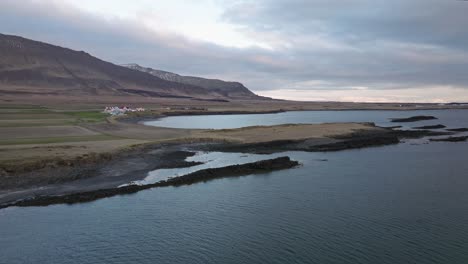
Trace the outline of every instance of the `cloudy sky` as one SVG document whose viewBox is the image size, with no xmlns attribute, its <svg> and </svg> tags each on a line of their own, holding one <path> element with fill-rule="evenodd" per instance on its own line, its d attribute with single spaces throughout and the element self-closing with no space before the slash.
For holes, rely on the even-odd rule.
<svg viewBox="0 0 468 264">
<path fill-rule="evenodd" d="M 118 64 L 133 63 L 183 74 L 240 81 L 258 94 L 279 98 L 300 100 L 434 102 L 468 101 L 468 1 L 452 0 L 217 0 L 131 0 L 0 0 L 0 33 L 17 35 L 89 52 L 95 56 Z"/>
</svg>

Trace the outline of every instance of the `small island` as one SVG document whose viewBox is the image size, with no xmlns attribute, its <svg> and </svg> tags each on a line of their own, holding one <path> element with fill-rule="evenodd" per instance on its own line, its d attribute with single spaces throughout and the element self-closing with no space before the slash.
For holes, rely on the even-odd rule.
<svg viewBox="0 0 468 264">
<path fill-rule="evenodd" d="M 391 122 L 397 123 L 412 122 L 423 121 L 428 120 L 432 120 L 439 119 L 433 116 L 412 116 L 414 117 L 404 118 L 395 118 L 391 119 Z"/>
</svg>

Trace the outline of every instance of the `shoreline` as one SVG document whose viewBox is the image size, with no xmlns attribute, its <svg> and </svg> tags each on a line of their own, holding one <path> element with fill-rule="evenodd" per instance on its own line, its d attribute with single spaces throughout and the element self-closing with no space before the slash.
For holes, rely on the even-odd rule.
<svg viewBox="0 0 468 264">
<path fill-rule="evenodd" d="M 59 166 L 31 172 L 35 178 L 45 177 L 43 182 L 34 182 L 29 184 L 17 185 L 12 184 L 7 188 L 0 188 L 0 207 L 9 206 L 17 201 L 32 199 L 43 197 L 68 196 L 84 192 L 99 193 L 103 191 L 120 194 L 118 186 L 134 181 L 144 179 L 149 171 L 159 169 L 191 167 L 200 163 L 186 162 L 186 158 L 192 156 L 198 151 L 208 152 L 212 151 L 260 154 L 269 154 L 290 151 L 301 151 L 318 152 L 337 151 L 398 144 L 402 139 L 454 134 L 449 132 L 436 132 L 424 130 L 412 131 L 401 131 L 377 127 L 368 123 L 368 130 L 359 130 L 349 134 L 343 134 L 328 138 L 312 138 L 297 140 L 276 140 L 257 143 L 242 143 L 211 138 L 210 140 L 201 138 L 183 139 L 167 143 L 150 143 L 139 145 L 125 151 L 119 151 L 105 160 L 96 159 L 92 162 L 86 163 L 79 166 L 67 164 Z M 59 182 L 50 182 L 50 175 L 59 175 L 66 173 L 76 176 L 67 180 L 63 179 Z M 217 170 L 224 170 L 224 174 L 235 167 L 230 166 L 218 168 Z M 26 176 L 19 174 L 20 178 Z M 253 127 L 261 129 L 265 127 Z"/>
<path fill-rule="evenodd" d="M 212 111 L 208 110 L 204 111 L 197 110 L 193 111 L 188 110 L 186 111 L 167 111 L 151 113 L 143 113 L 131 114 L 126 116 L 114 117 L 119 122 L 135 124 L 141 124 L 148 121 L 155 121 L 166 117 L 183 116 L 199 116 L 222 115 L 246 115 L 267 114 L 271 114 L 291 112 L 313 112 L 336 111 L 340 112 L 355 111 L 379 111 L 396 112 L 401 111 L 405 112 L 420 111 L 437 111 L 464 110 L 468 110 L 468 106 L 463 106 L 461 107 L 449 107 L 441 108 L 437 107 L 417 108 L 405 108 L 401 109 L 389 108 L 362 108 L 350 109 L 352 108 L 344 109 L 337 108 L 323 109 L 287 109 L 250 111 L 248 110 L 228 110 L 224 111 L 220 110 Z"/>
<path fill-rule="evenodd" d="M 41 160 L 29 167 L 18 165 L 6 171 L 0 167 L 0 206 L 16 201 L 42 196 L 70 195 L 74 193 L 108 190 L 133 181 L 143 179 L 149 171 L 167 168 L 181 168 L 197 165 L 184 160 L 197 151 L 212 151 L 269 154 L 287 151 L 328 152 L 398 144 L 401 140 L 409 138 L 419 138 L 433 136 L 454 135 L 454 132 L 439 132 L 427 130 L 406 131 L 376 126 L 372 123 L 335 123 L 313 124 L 289 124 L 270 126 L 256 126 L 234 129 L 177 129 L 147 126 L 138 123 L 142 116 L 130 116 L 121 118 L 109 117 L 106 123 L 91 124 L 84 126 L 92 130 L 123 137 L 130 136 L 141 141 L 134 145 L 116 149 L 112 152 L 81 156 L 71 159 L 54 158 Z M 186 112 L 178 112 L 171 115 L 184 115 Z"/>
<path fill-rule="evenodd" d="M 106 189 L 100 189 L 92 191 L 72 193 L 61 195 L 41 196 L 37 196 L 27 199 L 20 200 L 9 203 L 0 204 L 0 209 L 15 206 L 21 207 L 34 206 L 46 206 L 56 204 L 72 204 L 89 202 L 104 198 L 120 195 L 127 195 L 136 193 L 140 191 L 161 187 L 177 187 L 194 184 L 200 182 L 205 182 L 221 178 L 238 177 L 258 174 L 287 169 L 293 168 L 299 165 L 298 161 L 294 161 L 287 157 L 279 157 L 279 158 L 264 160 L 238 165 L 234 165 L 218 168 L 213 168 L 201 170 L 178 177 L 172 178 L 151 184 L 141 185 L 129 185 L 121 187 Z"/>
<path fill-rule="evenodd" d="M 398 144 L 405 139 L 411 139 L 435 136 L 446 136 L 455 135 L 451 132 L 441 132 L 426 130 L 420 130 L 408 131 L 388 129 L 377 127 L 377 130 L 363 131 L 358 131 L 351 134 L 335 136 L 326 139 L 322 138 L 297 139 L 268 141 L 257 143 L 240 143 L 232 142 L 221 144 L 217 144 L 207 145 L 204 150 L 209 151 L 230 152 L 234 152 L 258 154 L 271 154 L 280 152 L 291 151 L 320 152 L 330 152 L 375 147 Z"/>
<path fill-rule="evenodd" d="M 104 160 L 100 159 L 95 159 L 78 164 L 70 163 L 63 163 L 57 166 L 46 166 L 40 169 L 10 175 L 10 182 L 7 177 L 2 177 L 2 183 L 0 190 L 0 204 L 4 203 L 40 195 L 60 195 L 74 192 L 87 191 L 103 188 L 110 188 L 125 184 L 131 181 L 144 179 L 148 171 L 160 169 L 183 168 L 201 164 L 197 162 L 186 162 L 185 158 L 195 155 L 195 152 L 187 151 L 185 144 L 143 144 L 127 150 L 114 153 Z M 22 181 L 14 181 L 20 179 Z"/>
</svg>

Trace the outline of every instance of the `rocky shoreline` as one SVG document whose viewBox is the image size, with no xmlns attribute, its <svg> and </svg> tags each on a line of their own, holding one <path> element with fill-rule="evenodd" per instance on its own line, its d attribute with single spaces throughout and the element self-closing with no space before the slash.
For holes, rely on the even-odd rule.
<svg viewBox="0 0 468 264">
<path fill-rule="evenodd" d="M 452 135 L 452 132 L 442 132 L 426 130 L 396 130 L 388 129 L 356 132 L 348 135 L 332 137 L 331 139 L 316 139 L 294 140 L 286 140 L 257 143 L 233 143 L 213 144 L 205 146 L 204 151 L 239 152 L 261 154 L 270 154 L 278 152 L 287 151 L 327 152 L 372 147 L 391 145 L 400 143 L 402 139 L 420 138 L 432 136 L 437 136 Z"/>
<path fill-rule="evenodd" d="M 82 177 L 69 184 L 100 179 L 107 184 L 96 185 L 92 188 L 78 185 L 74 192 L 69 190 L 64 192 L 54 191 L 40 193 L 34 190 L 28 195 L 24 194 L 6 199 L 0 194 L 0 208 L 15 206 L 42 206 L 63 203 L 71 204 L 92 201 L 101 198 L 134 193 L 143 190 L 159 187 L 189 185 L 194 183 L 208 181 L 213 179 L 263 173 L 295 167 L 299 164 L 288 157 L 284 157 L 239 165 L 235 165 L 218 168 L 200 170 L 189 174 L 153 184 L 143 185 L 129 185 L 119 188 L 115 187 L 137 180 L 141 180 L 147 175 L 148 171 L 165 168 L 179 168 L 188 167 L 200 164 L 195 162 L 187 162 L 186 158 L 192 156 L 198 151 L 211 151 L 268 154 L 287 151 L 297 151 L 320 152 L 337 151 L 397 144 L 403 139 L 429 137 L 434 136 L 453 135 L 453 132 L 447 132 L 424 130 L 398 130 L 387 128 L 379 128 L 374 130 L 360 131 L 345 135 L 327 138 L 296 140 L 284 140 L 256 143 L 210 142 L 186 143 L 178 142 L 162 144 L 150 144 L 137 147 L 127 153 L 122 153 L 103 163 L 91 166 L 92 170 L 85 166 L 78 169 L 83 173 Z M 450 141 L 454 142 L 465 141 L 468 137 L 449 137 L 440 139 L 431 139 L 431 141 Z M 96 178 L 89 176 L 90 171 L 102 175 Z M 116 173 L 120 173 L 119 181 L 108 181 L 114 178 Z"/>
<path fill-rule="evenodd" d="M 120 174 L 127 172 L 131 172 L 135 173 L 137 169 L 145 172 L 151 170 L 162 168 L 178 168 L 197 165 L 197 163 L 184 161 L 186 158 L 194 155 L 195 153 L 183 150 L 174 144 L 149 144 L 122 150 L 117 153 L 102 153 L 100 154 L 92 153 L 84 157 L 69 160 L 63 159 L 47 159 L 34 162 L 26 166 L 2 166 L 3 173 L 0 174 L 0 191 L 15 188 L 26 188 L 41 185 L 57 184 L 74 181 L 81 180 L 92 177 L 96 174 L 108 174 L 113 173 L 118 170 Z M 102 171 L 102 167 L 108 167 L 107 171 Z M 125 164 L 126 168 L 120 165 Z M 154 151 L 162 150 L 158 153 Z"/>
<path fill-rule="evenodd" d="M 455 137 L 437 138 L 431 138 L 430 141 L 437 142 L 464 142 L 468 140 L 468 136 L 457 136 L 459 137 Z"/>
<path fill-rule="evenodd" d="M 314 131 L 320 127 L 306 127 L 292 124 L 268 127 L 258 127 L 269 133 L 278 133 L 281 129 L 306 132 L 302 139 L 298 134 L 287 134 L 286 138 L 261 138 L 264 142 L 225 140 L 230 137 L 220 137 L 219 133 L 233 130 L 214 130 L 197 137 L 191 135 L 187 138 L 179 137 L 169 143 L 150 143 L 125 149 L 116 153 L 106 153 L 73 160 L 65 160 L 45 161 L 30 167 L 4 169 L 4 173 L 0 173 L 0 207 L 4 206 L 38 203 L 45 204 L 78 202 L 98 199 L 104 197 L 135 192 L 139 190 L 156 187 L 186 185 L 215 178 L 237 176 L 265 172 L 270 170 L 283 169 L 297 165 L 286 157 L 277 161 L 280 167 L 270 162 L 245 165 L 238 165 L 200 171 L 153 185 L 138 186 L 116 187 L 143 179 L 150 170 L 190 167 L 201 163 L 187 162 L 186 158 L 194 155 L 196 151 L 211 151 L 267 154 L 288 151 L 328 152 L 398 144 L 402 139 L 454 135 L 455 130 L 451 131 L 411 130 L 398 130 L 399 126 L 388 128 L 378 127 L 371 123 L 340 124 L 346 127 L 348 132 L 343 132 L 334 135 L 312 136 Z M 397 122 L 411 122 L 438 118 L 429 116 L 416 116 L 401 119 Z M 117 120 L 136 123 L 148 117 L 136 116 Z M 450 137 L 443 139 L 436 139 L 431 141 L 448 141 L 457 142 L 467 140 L 459 137 Z M 230 114 L 246 114 L 247 112 L 234 111 Z M 188 113 L 174 112 L 168 115 L 179 115 Z M 199 113 L 191 111 L 191 114 L 208 114 L 205 112 Z M 211 114 L 227 114 L 223 112 L 211 112 Z M 361 125 L 354 129 L 348 129 L 354 125 Z"/>
<path fill-rule="evenodd" d="M 413 122 L 429 120 L 434 120 L 439 119 L 433 116 L 412 116 L 414 117 L 404 118 L 395 118 L 391 119 L 391 122 L 400 123 Z"/>
<path fill-rule="evenodd" d="M 413 129 L 441 129 L 446 128 L 446 126 L 441 124 L 437 124 L 439 125 L 431 125 L 425 126 L 413 127 Z"/>
<path fill-rule="evenodd" d="M 153 184 L 141 185 L 130 185 L 118 188 L 102 189 L 86 192 L 81 192 L 58 196 L 38 196 L 33 198 L 0 205 L 0 208 L 15 206 L 23 207 L 28 206 L 45 206 L 55 204 L 73 204 L 93 201 L 98 199 L 120 195 L 132 194 L 140 191 L 158 187 L 179 186 L 193 184 L 199 182 L 204 182 L 219 178 L 234 177 L 271 172 L 272 171 L 288 169 L 299 165 L 298 161 L 294 161 L 287 157 L 280 157 L 275 159 L 263 160 L 245 164 L 228 166 L 220 168 L 214 168 L 197 171 L 186 175 L 169 179 L 165 181 L 161 181 Z"/>
<path fill-rule="evenodd" d="M 446 129 L 447 131 L 456 132 L 468 132 L 468 128 L 456 128 L 452 129 Z"/>
<path fill-rule="evenodd" d="M 196 154 L 195 152 L 186 150 L 189 146 L 189 144 L 151 144 L 139 146 L 116 153 L 109 154 L 109 158 L 104 160 L 100 159 L 89 160 L 79 164 L 65 162 L 62 166 L 46 166 L 39 169 L 12 173 L 0 176 L 1 185 L 0 186 L 0 204 L 9 203 L 13 201 L 30 198 L 35 196 L 54 195 L 62 195 L 100 189 L 112 188 L 134 181 L 140 180 L 146 177 L 148 172 L 153 170 L 190 167 L 201 164 L 200 162 L 189 162 L 185 159 Z"/>
</svg>

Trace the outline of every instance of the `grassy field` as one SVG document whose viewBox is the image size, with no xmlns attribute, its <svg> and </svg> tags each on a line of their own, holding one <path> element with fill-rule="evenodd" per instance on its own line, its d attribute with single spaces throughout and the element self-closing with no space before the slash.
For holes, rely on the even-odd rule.
<svg viewBox="0 0 468 264">
<path fill-rule="evenodd" d="M 68 112 L 64 112 L 64 114 L 69 116 L 79 123 L 84 122 L 103 122 L 110 115 L 97 111 L 70 111 Z"/>
<path fill-rule="evenodd" d="M 19 105 L 0 106 L 0 145 L 46 144 L 55 143 L 78 142 L 101 141 L 106 140 L 119 139 L 120 137 L 113 136 L 103 133 L 92 131 L 81 126 L 91 123 L 95 123 L 104 122 L 108 115 L 96 110 L 75 111 L 45 108 L 46 107 Z"/>
<path fill-rule="evenodd" d="M 92 136 L 67 136 L 57 137 L 35 138 L 9 139 L 0 139 L 0 145 L 12 145 L 33 144 L 44 144 L 57 143 L 80 142 L 97 141 L 110 140 L 121 139 L 118 137 L 107 135 L 94 135 Z"/>
<path fill-rule="evenodd" d="M 8 108 L 0 108 L 0 127 L 13 127 L 36 126 L 66 125 L 95 122 L 103 122 L 108 115 L 97 110 L 93 111 L 85 110 L 87 111 L 63 111 L 54 109 L 38 108 L 30 108 L 22 107 L 14 109 L 10 107 Z"/>
<path fill-rule="evenodd" d="M 64 105 L 52 105 L 48 107 L 29 105 L 0 105 L 0 161 L 14 159 L 19 162 L 34 157 L 34 159 L 57 157 L 68 157 L 72 158 L 83 153 L 117 151 L 132 144 L 155 142 L 204 140 L 229 141 L 251 143 L 280 140 L 319 138 L 350 133 L 357 130 L 373 128 L 358 124 L 301 125 L 289 125 L 266 127 L 258 127 L 229 130 L 195 130 L 152 127 L 136 124 L 119 122 L 102 113 L 103 105 L 84 105 L 70 103 Z M 278 110 L 349 109 L 401 109 L 400 105 L 388 104 L 359 104 L 317 103 L 265 102 L 250 103 L 238 102 L 225 103 L 189 102 L 178 101 L 170 107 L 191 106 L 205 106 L 208 112 L 231 111 L 246 111 L 257 112 Z M 163 102 L 143 106 L 155 114 L 167 111 L 168 99 Z M 48 149 L 42 152 L 37 149 Z M 69 149 L 70 144 L 75 147 Z M 178 113 L 183 112 L 173 110 Z"/>
<path fill-rule="evenodd" d="M 371 125 L 362 123 L 328 123 L 323 124 L 290 124 L 270 126 L 256 126 L 234 129 L 210 130 L 197 132 L 198 136 L 208 138 L 217 138 L 225 140 L 229 140 L 242 143 L 255 143 L 288 140 L 297 140 L 315 138 L 330 138 L 335 136 L 349 134 L 360 131 L 371 130 L 376 130 L 377 128 Z"/>
<path fill-rule="evenodd" d="M 33 162 L 52 159 L 72 159 L 94 153 L 107 153 L 131 146 L 149 142 L 147 138 L 154 135 L 152 131 L 147 132 L 138 138 L 138 130 L 122 134 L 118 132 L 126 131 L 124 126 L 115 125 L 106 129 L 97 129 L 108 124 L 107 120 L 109 116 L 94 108 L 84 108 L 83 110 L 51 108 L 23 105 L 10 105 L 8 106 L 0 106 L 0 173 L 3 166 L 10 164 L 15 164 L 19 166 Z M 135 131 L 136 137 L 132 135 Z"/>
<path fill-rule="evenodd" d="M 72 160 L 81 157 L 85 157 L 100 153 L 111 153 L 118 150 L 135 145 L 146 143 L 145 141 L 129 139 L 108 140 L 90 141 L 67 142 L 51 143 L 47 143 L 43 141 L 37 144 L 26 144 L 4 145 L 0 145 L 0 170 L 4 167 L 15 166 L 19 166 L 37 163 L 38 162 L 56 159 L 67 160 Z"/>
</svg>

